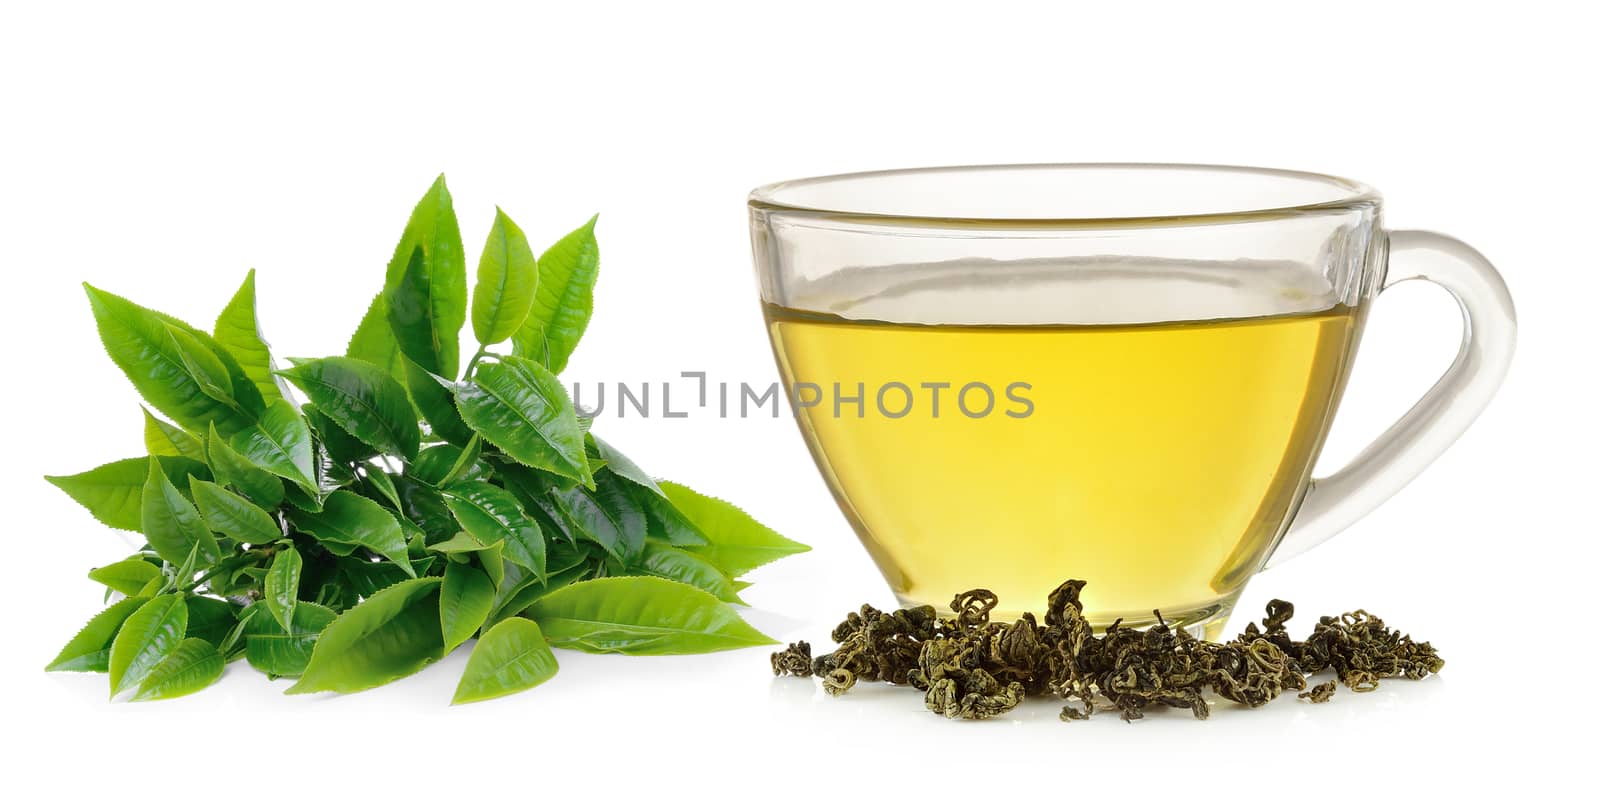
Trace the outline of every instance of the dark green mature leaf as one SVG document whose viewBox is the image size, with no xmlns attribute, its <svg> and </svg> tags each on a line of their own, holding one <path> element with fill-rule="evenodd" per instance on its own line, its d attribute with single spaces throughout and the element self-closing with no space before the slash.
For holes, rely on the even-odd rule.
<svg viewBox="0 0 1600 791">
<path fill-rule="evenodd" d="M 388 473 L 369 461 L 361 462 L 362 481 L 385 501 L 398 510 L 403 510 L 404 506 L 394 482 Z"/>
<path fill-rule="evenodd" d="M 462 529 L 443 500 L 442 494 L 431 486 L 404 478 L 395 479 L 396 487 L 404 507 L 402 511 L 403 515 L 420 529 L 429 544 L 447 540 Z"/>
<path fill-rule="evenodd" d="M 540 625 L 551 645 L 597 653 L 621 653 L 639 655 L 698 653 L 772 644 L 776 642 L 749 625 L 729 606 L 712 595 L 687 584 L 654 577 L 631 577 L 623 576 L 583 581 L 550 593 L 535 601 L 527 612 Z"/>
<path fill-rule="evenodd" d="M 421 450 L 414 464 L 408 469 L 408 474 L 415 479 L 437 486 L 447 483 L 451 473 L 455 471 L 459 480 L 476 480 L 487 478 L 493 469 L 479 458 L 479 449 L 468 442 L 470 450 L 452 445 L 436 445 Z M 463 463 L 467 466 L 457 471 L 457 465 Z"/>
<path fill-rule="evenodd" d="M 214 645 L 220 644 L 235 627 L 240 617 L 242 608 L 229 602 L 214 598 L 192 595 L 185 600 L 188 613 L 185 637 L 202 639 Z"/>
<path fill-rule="evenodd" d="M 485 632 L 473 649 L 466 668 L 453 697 L 452 704 L 463 704 L 491 699 L 530 689 L 552 678 L 558 672 L 558 664 L 536 623 L 523 618 L 511 618 L 497 624 Z"/>
<path fill-rule="evenodd" d="M 54 672 L 106 672 L 109 665 L 109 658 L 113 642 L 126 620 L 148 600 L 147 598 L 131 597 L 112 604 L 89 621 L 61 650 L 44 670 Z"/>
<path fill-rule="evenodd" d="M 570 545 L 560 545 L 550 558 L 548 578 L 542 582 L 529 571 L 519 566 L 509 565 L 505 567 L 502 579 L 496 583 L 496 591 L 491 615 L 487 623 L 491 625 L 526 610 L 533 602 L 552 591 L 561 589 L 590 575 L 593 567 L 593 561 L 584 553 L 572 549 Z"/>
<path fill-rule="evenodd" d="M 240 429 L 229 441 L 230 447 L 254 465 L 296 484 L 308 495 L 318 492 L 318 478 L 310 430 L 298 411 L 286 400 L 280 400 L 268 407 L 261 415 L 258 423 Z"/>
<path fill-rule="evenodd" d="M 660 486 L 674 505 L 696 525 L 709 541 L 708 546 L 692 548 L 694 552 L 709 560 L 730 577 L 736 577 L 767 563 L 792 554 L 808 551 L 810 547 L 788 539 L 758 522 L 742 510 L 723 500 L 698 493 L 685 486 L 668 481 L 661 481 Z"/>
<path fill-rule="evenodd" d="M 108 354 L 145 400 L 189 431 L 199 433 L 214 423 L 226 435 L 253 423 L 256 416 L 239 403 L 225 403 L 208 394 L 186 365 L 176 337 L 186 337 L 204 346 L 211 339 L 195 337 L 196 331 L 172 317 L 148 309 L 84 283 L 96 321 L 100 336 Z M 221 365 L 220 357 L 212 353 L 207 356 Z"/>
<path fill-rule="evenodd" d="M 190 477 L 209 478 L 210 474 L 204 465 L 186 458 L 162 456 L 156 457 L 146 456 L 115 461 L 79 474 L 64 476 L 44 476 L 46 480 L 84 507 L 98 520 L 112 528 L 140 533 L 142 492 L 148 478 L 150 459 L 155 458 L 169 478 L 181 482 L 185 487 Z"/>
<path fill-rule="evenodd" d="M 337 616 L 333 609 L 311 602 L 299 602 L 294 610 L 292 628 L 285 630 L 262 605 L 252 606 L 242 617 L 247 623 L 245 630 L 246 659 L 252 667 L 273 677 L 298 676 L 303 673 L 310 659 L 319 635 Z"/>
<path fill-rule="evenodd" d="M 405 359 L 389 326 L 386 309 L 386 292 L 380 292 L 371 302 L 367 312 L 347 345 L 346 356 L 369 363 L 388 373 L 399 382 L 405 380 Z"/>
<path fill-rule="evenodd" d="M 559 536 L 569 542 L 578 540 L 583 534 L 578 527 L 576 517 L 566 511 L 563 502 L 565 491 L 579 486 L 576 482 L 540 470 L 536 470 L 513 462 L 502 462 L 493 465 L 505 487 L 516 497 L 526 513 L 533 517 L 550 534 Z"/>
<path fill-rule="evenodd" d="M 654 480 L 630 459 L 591 431 L 587 436 L 587 441 L 591 449 L 591 454 L 599 457 L 613 473 L 662 498 L 666 497 Z"/>
<path fill-rule="evenodd" d="M 251 268 L 239 289 L 217 318 L 212 335 L 218 343 L 232 356 L 248 379 L 254 383 L 265 403 L 270 404 L 284 397 L 280 384 L 273 375 L 270 351 L 260 332 L 256 311 L 255 270 Z"/>
<path fill-rule="evenodd" d="M 522 230 L 497 206 L 495 219 L 480 259 L 472 302 L 472 321 L 475 338 L 486 346 L 507 340 L 524 324 L 534 303 L 538 284 L 538 263 Z"/>
<path fill-rule="evenodd" d="M 135 596 L 152 580 L 161 576 L 160 567 L 137 555 L 121 561 L 92 569 L 87 575 L 90 579 L 126 596 Z"/>
<path fill-rule="evenodd" d="M 593 481 L 585 453 L 583 429 L 579 426 L 574 408 L 564 388 L 554 375 L 536 362 L 518 357 L 503 357 L 498 363 L 481 365 L 470 382 L 454 385 L 460 413 L 468 426 L 521 464 L 553 472 L 591 486 Z"/>
<path fill-rule="evenodd" d="M 596 476 L 596 487 L 592 490 L 581 487 L 552 491 L 563 509 L 573 520 L 573 524 L 582 536 L 598 545 L 619 562 L 630 564 L 638 558 L 643 550 L 648 530 L 647 517 L 627 491 L 623 482 L 608 470 L 601 470 Z"/>
<path fill-rule="evenodd" d="M 271 614 L 286 631 L 290 628 L 299 597 L 300 579 L 303 563 L 300 555 L 293 545 L 278 548 L 265 579 L 263 602 Z"/>
<path fill-rule="evenodd" d="M 385 284 L 388 320 L 403 352 L 420 365 L 447 378 L 455 377 L 459 361 L 458 335 L 466 320 L 467 300 L 465 258 L 458 225 L 445 179 L 441 174 L 414 208 L 389 264 Z M 422 252 L 418 271 L 407 273 L 417 250 Z M 418 315 L 396 315 L 397 300 L 407 304 L 401 313 L 415 309 Z M 417 328 L 426 324 L 427 334 L 413 334 Z"/>
<path fill-rule="evenodd" d="M 147 480 L 143 488 L 141 511 L 141 529 L 150 545 L 164 560 L 175 565 L 183 564 L 193 552 L 199 560 L 208 566 L 220 560 L 221 552 L 216 540 L 196 509 L 166 477 L 161 466 L 153 456 L 149 463 Z"/>
<path fill-rule="evenodd" d="M 441 589 L 440 608 L 441 627 L 444 640 L 444 653 L 448 653 L 471 637 L 483 624 L 490 614 L 496 589 L 486 573 L 465 563 L 449 562 L 446 567 Z"/>
<path fill-rule="evenodd" d="M 524 513 L 515 497 L 502 488 L 480 481 L 467 481 L 450 486 L 444 493 L 446 504 L 464 530 L 485 545 L 504 542 L 503 551 L 506 560 L 533 571 L 536 577 L 543 579 L 546 572 L 546 548 L 542 532 L 537 524 Z"/>
<path fill-rule="evenodd" d="M 230 486 L 262 508 L 274 508 L 284 499 L 285 491 L 282 479 L 259 466 L 230 447 L 213 428 L 209 432 L 206 448 L 209 461 L 218 483 L 225 486 Z"/>
<path fill-rule="evenodd" d="M 409 459 L 415 458 L 420 445 L 420 432 L 414 411 L 402 385 L 386 372 L 368 363 L 348 357 L 329 357 L 302 361 L 293 368 L 277 373 L 296 384 L 324 415 L 353 436 L 383 452 Z"/>
<path fill-rule="evenodd" d="M 171 653 L 184 638 L 187 624 L 187 608 L 182 594 L 169 594 L 153 598 L 145 602 L 126 619 L 111 645 L 108 664 L 112 697 L 137 686 Z"/>
<path fill-rule="evenodd" d="M 199 439 L 179 428 L 157 418 L 146 409 L 140 408 L 145 418 L 144 431 L 144 440 L 147 451 L 154 456 L 180 456 L 204 463 L 205 459 L 203 446 Z"/>
<path fill-rule="evenodd" d="M 316 438 L 322 443 L 322 447 L 333 460 L 345 464 L 367 460 L 379 455 L 378 451 L 366 443 L 351 435 L 339 425 L 327 417 L 313 404 L 307 404 L 302 407 L 303 413 Z"/>
<path fill-rule="evenodd" d="M 199 638 L 188 638 L 181 641 L 164 660 L 151 671 L 140 685 L 132 701 L 147 701 L 168 699 L 187 695 L 209 686 L 222 676 L 224 669 L 224 660 L 211 643 Z"/>
<path fill-rule="evenodd" d="M 388 561 L 370 561 L 354 557 L 340 557 L 337 562 L 347 590 L 360 597 L 365 597 L 410 578 L 426 575 L 433 562 L 433 558 L 417 558 L 411 562 L 412 573 L 408 573 L 407 567 Z"/>
<path fill-rule="evenodd" d="M 250 544 L 265 544 L 282 538 L 282 531 L 272 516 L 249 500 L 214 483 L 196 479 L 191 481 L 191 488 L 196 505 L 206 525 L 211 529 L 237 541 Z"/>
<path fill-rule="evenodd" d="M 598 275 L 599 253 L 594 233 L 597 216 L 550 247 L 538 259 L 538 285 L 535 301 L 526 320 L 513 337 L 515 354 L 539 361 L 552 372 L 561 372 L 585 331 L 593 310 L 593 289 Z"/>
<path fill-rule="evenodd" d="M 628 492 L 631 499 L 646 515 L 649 537 L 676 547 L 698 548 L 708 545 L 710 541 L 687 516 L 680 511 L 670 500 L 635 484 L 631 481 L 623 480 L 622 485 Z"/>
<path fill-rule="evenodd" d="M 325 497 L 323 510 L 318 513 L 294 512 L 289 517 L 295 529 L 333 546 L 364 547 L 392 561 L 407 573 L 411 572 L 407 549 L 401 528 L 394 515 L 375 502 L 349 491 L 339 490 Z"/>
<path fill-rule="evenodd" d="M 372 688 L 411 674 L 444 655 L 444 646 L 440 623 L 438 590 L 443 581 L 437 577 L 426 577 L 402 582 L 380 591 L 335 618 L 321 633 L 309 663 L 299 681 L 287 691 L 291 694 L 327 691 L 348 693 Z"/>
<path fill-rule="evenodd" d="M 737 604 L 744 604 L 731 580 L 709 561 L 688 551 L 655 541 L 648 541 L 637 566 L 638 572 L 686 583 L 712 594 L 722 601 Z"/>
<path fill-rule="evenodd" d="M 458 446 L 465 446 L 475 435 L 462 420 L 457 407 L 454 393 L 427 371 L 409 360 L 405 360 L 403 366 L 405 384 L 413 404 L 434 435 Z"/>
</svg>

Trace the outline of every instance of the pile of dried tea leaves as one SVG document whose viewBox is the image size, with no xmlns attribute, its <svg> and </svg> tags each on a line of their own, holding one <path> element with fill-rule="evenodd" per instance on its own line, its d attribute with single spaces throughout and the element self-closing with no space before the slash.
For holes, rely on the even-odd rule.
<svg viewBox="0 0 1600 791">
<path fill-rule="evenodd" d="M 1306 676 L 1331 669 L 1342 684 L 1359 693 L 1376 689 L 1381 679 L 1403 676 L 1415 680 L 1440 671 L 1444 663 L 1431 645 L 1387 627 L 1381 619 L 1362 610 L 1320 619 L 1306 641 L 1291 640 L 1285 628 L 1295 609 L 1287 601 L 1271 600 L 1260 626 L 1252 623 L 1234 640 L 1214 644 L 1167 625 L 1156 610 L 1157 625 L 1140 631 L 1114 623 L 1098 637 L 1083 615 L 1080 597 L 1085 582 L 1069 579 L 1050 595 L 1042 627 L 1031 612 L 1010 624 L 989 621 L 999 598 L 983 588 L 960 594 L 950 603 L 954 618 L 940 618 L 932 605 L 884 612 L 867 605 L 849 616 L 831 633 L 838 649 L 812 659 L 810 646 L 802 640 L 771 656 L 774 675 L 819 676 L 826 692 L 839 696 L 860 680 L 909 685 L 925 692 L 926 708 L 947 718 L 986 719 L 1011 711 L 1026 697 L 1051 695 L 1066 701 L 1061 720 L 1084 719 L 1106 705 L 1120 712 L 1125 721 L 1139 720 L 1152 705 L 1188 709 L 1200 720 L 1209 716 L 1206 691 L 1254 709 L 1291 690 L 1313 703 L 1329 701 L 1336 687 L 1332 680 L 1307 689 Z"/>
</svg>

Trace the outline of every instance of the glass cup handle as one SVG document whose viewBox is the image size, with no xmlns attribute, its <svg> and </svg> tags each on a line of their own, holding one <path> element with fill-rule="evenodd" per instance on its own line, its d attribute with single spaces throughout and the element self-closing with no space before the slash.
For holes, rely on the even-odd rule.
<svg viewBox="0 0 1600 791">
<path fill-rule="evenodd" d="M 1458 302 L 1464 321 L 1460 351 L 1447 371 L 1409 411 L 1339 471 L 1327 477 L 1312 480 L 1288 532 L 1270 558 L 1269 567 L 1295 556 L 1334 536 L 1395 494 L 1452 444 L 1485 407 L 1507 372 L 1515 345 L 1516 321 L 1513 302 L 1502 278 L 1486 258 L 1465 243 L 1445 235 L 1423 231 L 1396 231 L 1388 233 L 1388 266 L 1383 290 L 1406 280 L 1426 280 L 1445 288 Z"/>
</svg>

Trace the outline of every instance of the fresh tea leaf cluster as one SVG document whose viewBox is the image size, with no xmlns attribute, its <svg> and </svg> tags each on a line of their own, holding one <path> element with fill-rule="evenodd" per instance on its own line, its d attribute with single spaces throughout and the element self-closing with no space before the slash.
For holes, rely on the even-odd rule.
<svg viewBox="0 0 1600 791">
<path fill-rule="evenodd" d="M 1331 668 L 1339 682 L 1358 693 L 1373 690 L 1385 678 L 1421 679 L 1442 669 L 1444 662 L 1430 644 L 1388 627 L 1381 619 L 1361 610 L 1319 620 L 1307 640 L 1290 639 L 1285 626 L 1295 613 L 1292 603 L 1272 599 L 1260 627 L 1251 622 L 1240 636 L 1223 644 L 1202 640 L 1168 625 L 1156 610 L 1157 625 L 1143 630 L 1124 627 L 1119 620 L 1098 636 L 1081 611 L 1081 580 L 1068 580 L 1050 594 L 1042 626 L 1031 612 L 1010 623 L 989 620 L 999 597 L 982 588 L 956 595 L 950 605 L 954 618 L 940 618 L 931 605 L 885 612 L 865 604 L 832 631 L 837 649 L 812 659 L 809 643 L 797 642 L 770 657 L 775 676 L 821 676 L 824 691 L 840 696 L 858 681 L 882 681 L 923 690 L 926 709 L 952 719 L 988 719 L 1011 711 L 1026 698 L 1047 696 L 1066 701 L 1061 720 L 1085 719 L 1104 706 L 1118 711 L 1126 722 L 1142 718 L 1148 708 L 1189 709 L 1198 720 L 1210 716 L 1206 691 L 1252 709 L 1292 690 L 1315 704 L 1328 701 L 1336 689 L 1331 680 L 1306 689 L 1306 676 Z"/>
<path fill-rule="evenodd" d="M 278 369 L 258 326 L 253 271 L 208 332 L 89 285 L 85 287 L 105 350 L 143 397 L 146 455 L 49 480 L 109 527 L 142 534 L 146 546 L 131 557 L 91 570 L 88 576 L 118 597 L 63 648 L 48 670 L 108 672 L 112 694 L 142 700 L 175 697 L 206 687 L 239 657 L 268 676 L 296 678 L 289 693 L 366 690 L 415 672 L 477 636 L 455 702 L 477 701 L 527 689 L 552 677 L 558 666 L 549 646 L 596 652 L 663 654 L 715 651 L 773 642 L 739 617 L 740 574 L 804 549 L 721 500 L 652 477 L 592 431 L 557 379 L 589 323 L 599 259 L 593 219 L 536 257 L 518 225 L 498 209 L 481 255 L 470 302 L 463 245 L 450 194 L 441 176 L 414 209 L 389 264 L 386 279 L 342 356 L 291 359 L 292 367 Z M 463 365 L 458 338 L 469 316 L 477 349 Z"/>
</svg>

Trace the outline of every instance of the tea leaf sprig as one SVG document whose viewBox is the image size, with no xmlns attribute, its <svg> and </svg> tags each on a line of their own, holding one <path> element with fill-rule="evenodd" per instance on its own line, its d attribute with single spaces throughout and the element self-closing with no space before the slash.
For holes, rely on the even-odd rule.
<svg viewBox="0 0 1600 791">
<path fill-rule="evenodd" d="M 535 257 L 522 230 L 498 209 L 481 254 L 470 304 L 463 245 L 450 193 L 442 175 L 416 205 L 387 268 L 384 284 L 341 356 L 290 359 L 292 367 L 278 368 L 258 326 L 253 270 L 209 331 L 84 284 L 104 348 L 148 405 L 143 415 L 146 455 L 48 479 L 111 528 L 142 534 L 145 546 L 132 556 L 88 572 L 115 600 L 68 642 L 47 670 L 108 672 L 112 694 L 147 700 L 187 695 L 216 681 L 236 658 L 272 677 L 295 678 L 289 693 L 360 691 L 410 675 L 477 636 L 454 701 L 478 701 L 532 688 L 558 671 L 550 646 L 594 652 L 666 654 L 714 651 L 773 643 L 739 616 L 741 574 L 807 547 L 780 536 L 731 504 L 651 476 L 592 431 L 557 380 L 589 323 L 600 259 L 592 219 Z M 458 341 L 470 309 L 475 349 L 463 366 Z"/>
</svg>

